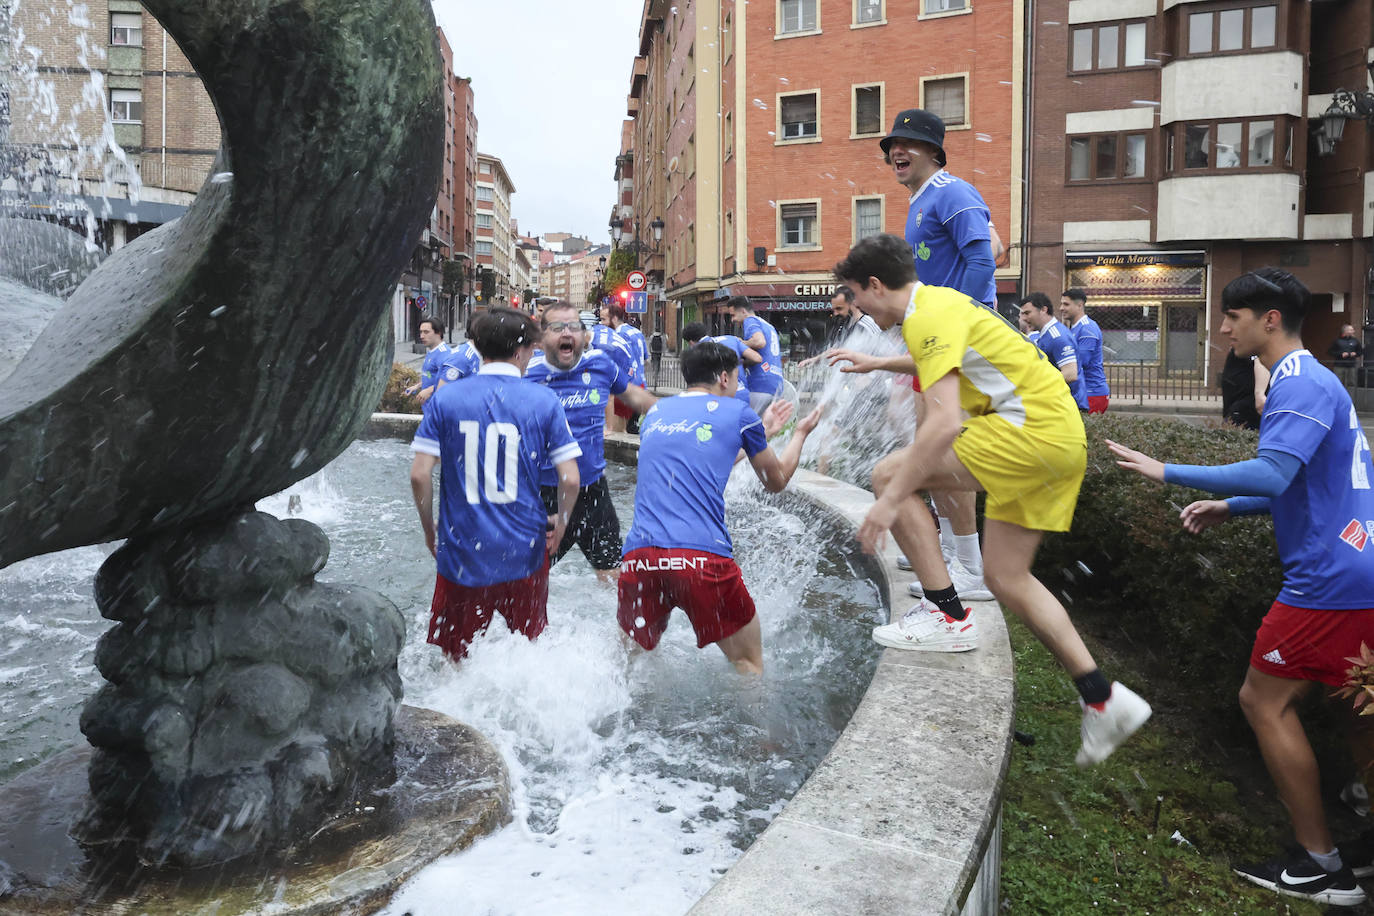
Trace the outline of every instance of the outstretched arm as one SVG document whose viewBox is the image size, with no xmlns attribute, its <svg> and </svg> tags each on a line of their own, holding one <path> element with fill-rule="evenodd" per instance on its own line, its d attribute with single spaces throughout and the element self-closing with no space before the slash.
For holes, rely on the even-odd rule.
<svg viewBox="0 0 1374 916">
<path fill-rule="evenodd" d="M 1272 449 L 1262 449 L 1256 459 L 1218 466 L 1165 464 L 1110 440 L 1105 440 L 1121 468 L 1138 472 L 1148 479 L 1191 487 L 1223 495 L 1262 497 L 1274 497 L 1285 491 L 1302 467 L 1302 461 L 1295 456 Z"/>
<path fill-rule="evenodd" d="M 830 366 L 847 361 L 851 365 L 840 368 L 842 372 L 866 374 L 875 371 L 887 371 L 899 374 L 915 375 L 917 370 L 914 359 L 907 353 L 884 357 L 877 356 L 859 351 L 841 348 L 835 348 L 827 351 L 824 355 Z"/>
<path fill-rule="evenodd" d="M 794 474 L 799 463 L 801 452 L 807 437 L 814 430 L 822 415 L 822 408 L 818 407 L 797 423 L 793 430 L 792 436 L 780 455 L 774 452 L 772 448 L 767 448 L 753 456 L 750 461 L 756 473 L 768 492 L 779 492 L 784 489 Z"/>
</svg>

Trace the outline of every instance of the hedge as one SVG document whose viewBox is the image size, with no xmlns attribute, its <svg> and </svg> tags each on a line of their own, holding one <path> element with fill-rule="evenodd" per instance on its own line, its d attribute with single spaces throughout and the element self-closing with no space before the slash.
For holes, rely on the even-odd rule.
<svg viewBox="0 0 1374 916">
<path fill-rule="evenodd" d="M 416 397 L 404 394 L 404 389 L 420 382 L 420 375 L 418 371 L 401 363 L 394 363 L 378 408 L 378 412 L 390 413 L 417 414 L 422 413 L 422 406 Z"/>
<path fill-rule="evenodd" d="M 1255 457 L 1257 433 L 1224 426 L 1197 427 L 1178 420 L 1111 414 L 1086 417 L 1089 451 L 1087 472 L 1070 532 L 1046 536 L 1036 561 L 1035 574 L 1064 601 L 1072 615 L 1102 616 L 1135 644 L 1133 653 L 1160 663 L 1206 695 L 1210 688 L 1232 695 L 1242 679 L 1257 626 L 1279 591 L 1282 575 L 1269 515 L 1234 519 L 1194 536 L 1183 530 L 1178 515 L 1185 505 L 1210 495 L 1178 486 L 1157 484 L 1117 467 L 1103 440 L 1109 438 L 1166 462 L 1217 465 Z"/>
</svg>

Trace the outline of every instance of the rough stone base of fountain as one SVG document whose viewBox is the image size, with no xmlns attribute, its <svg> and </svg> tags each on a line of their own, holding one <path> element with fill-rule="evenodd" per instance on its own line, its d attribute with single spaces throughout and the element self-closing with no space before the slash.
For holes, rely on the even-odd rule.
<svg viewBox="0 0 1374 916">
<path fill-rule="evenodd" d="M 143 914 L 150 916 L 273 914 L 277 916 L 365 916 L 381 908 L 404 881 L 433 860 L 464 848 L 509 821 L 509 777 L 500 755 L 480 733 L 438 712 L 403 705 L 395 718 L 395 780 L 389 785 L 356 798 L 305 842 L 270 860 L 245 860 L 214 868 L 183 870 L 142 868 L 132 856 L 99 858 L 85 852 L 70 835 L 90 799 L 86 783 L 90 748 L 70 750 L 35 767 L 0 788 L 0 912 L 27 916 Z"/>
</svg>

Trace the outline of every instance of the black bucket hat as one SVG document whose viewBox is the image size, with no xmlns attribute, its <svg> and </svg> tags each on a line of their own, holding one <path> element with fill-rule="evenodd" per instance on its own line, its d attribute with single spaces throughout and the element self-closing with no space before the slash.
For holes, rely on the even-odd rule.
<svg viewBox="0 0 1374 916">
<path fill-rule="evenodd" d="M 886 156 L 893 141 L 897 139 L 908 139 L 930 144 L 938 150 L 937 164 L 944 166 L 946 161 L 943 145 L 945 127 L 942 119 L 930 112 L 922 109 L 909 109 L 899 112 L 896 116 L 890 133 L 880 141 L 880 147 Z"/>
</svg>

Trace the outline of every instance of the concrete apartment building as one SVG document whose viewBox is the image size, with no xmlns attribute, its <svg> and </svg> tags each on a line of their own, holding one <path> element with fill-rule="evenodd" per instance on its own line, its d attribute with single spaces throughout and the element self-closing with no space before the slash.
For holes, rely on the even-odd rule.
<svg viewBox="0 0 1374 916">
<path fill-rule="evenodd" d="M 210 99 L 186 57 L 152 16 L 133 0 L 109 0 L 85 7 L 85 19 L 51 14 L 44 4 L 6 4 L 0 14 L 0 44 L 4 44 L 5 66 L 0 69 L 0 88 L 8 97 L 8 110 L 0 110 L 0 144 L 4 145 L 5 174 L 0 174 L 0 215 L 54 218 L 83 232 L 88 215 L 95 220 L 95 241 L 109 250 L 185 212 L 210 172 L 220 144 L 220 125 Z M 125 155 L 107 164 L 101 160 L 106 129 Z M 24 47 L 13 46 L 22 35 Z M 99 97 L 90 89 L 101 86 Z"/>
<path fill-rule="evenodd" d="M 978 186 L 1004 239 L 1013 247 L 1013 262 L 999 273 L 999 291 L 1014 299 L 1020 270 L 1022 62 L 1024 4 L 1016 0 L 779 0 L 749 4 L 726 0 L 645 1 L 628 102 L 633 148 L 616 178 L 633 182 L 625 242 L 638 232 L 641 263 L 663 284 L 668 338 L 675 343 L 682 323 L 704 319 L 716 330 L 729 325 L 722 301 L 732 295 L 746 295 L 798 349 L 820 337 L 833 284 L 830 269 L 859 237 L 882 231 L 902 233 L 909 194 L 892 180 L 877 144 L 900 109 L 928 107 L 946 118 L 950 171 Z M 663 239 L 655 252 L 650 227 L 656 218 L 664 220 Z"/>
<path fill-rule="evenodd" d="M 1304 342 L 1320 359 L 1345 322 L 1360 328 L 1369 319 L 1374 211 L 1374 176 L 1368 123 L 1339 118 L 1344 136 L 1323 156 L 1317 136 L 1336 89 L 1368 90 L 1374 11 L 1369 0 L 1204 0 L 1043 0 L 1037 3 L 1027 55 L 1031 94 L 1029 172 L 1027 290 L 1042 290 L 1054 297 L 1071 285 L 1087 289 L 1089 313 L 1102 325 L 1109 363 L 1133 364 L 1140 379 L 1183 378 L 1214 384 L 1229 344 L 1220 335 L 1220 292 L 1230 278 L 1269 264 L 1290 270 L 1313 290 L 1316 306 L 1303 327 Z"/>
<path fill-rule="evenodd" d="M 516 189 L 500 158 L 480 152 L 476 154 L 477 169 L 475 193 L 474 255 L 481 274 L 481 285 L 478 296 L 477 306 L 509 303 L 512 287 L 512 263 L 514 259 L 514 238 L 511 231 L 511 198 Z"/>
</svg>

